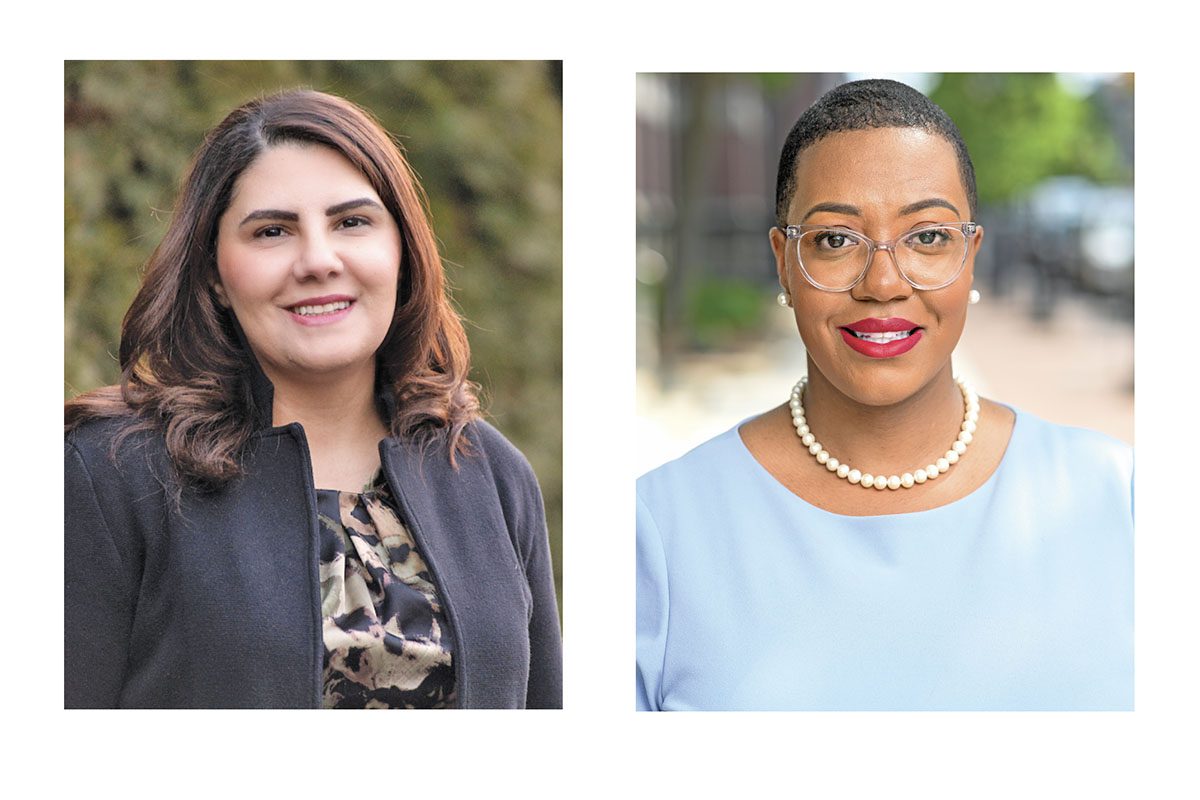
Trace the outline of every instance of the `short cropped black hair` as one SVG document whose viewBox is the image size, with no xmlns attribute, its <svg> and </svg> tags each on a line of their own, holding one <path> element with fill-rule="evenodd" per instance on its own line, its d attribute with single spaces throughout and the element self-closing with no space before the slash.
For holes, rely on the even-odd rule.
<svg viewBox="0 0 1200 800">
<path fill-rule="evenodd" d="M 920 92 L 902 83 L 884 79 L 867 79 L 842 84 L 824 94 L 799 117 L 786 138 L 781 154 L 776 189 L 776 213 L 778 226 L 785 227 L 787 208 L 796 189 L 796 162 L 800 153 L 812 144 L 833 133 L 874 128 L 917 128 L 942 137 L 953 145 L 957 157 L 960 175 L 966 191 L 972 219 L 978 204 L 974 170 L 967 148 L 957 127 L 944 110 Z"/>
</svg>

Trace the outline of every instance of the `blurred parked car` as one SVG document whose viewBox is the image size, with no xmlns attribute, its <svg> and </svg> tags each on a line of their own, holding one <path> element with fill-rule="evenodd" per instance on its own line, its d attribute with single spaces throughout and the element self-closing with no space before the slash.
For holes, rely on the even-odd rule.
<svg viewBox="0 0 1200 800">
<path fill-rule="evenodd" d="M 1024 215 L 1029 227 L 1025 242 L 1025 258 L 1039 269 L 1084 291 L 1110 297 L 1132 300 L 1134 281 L 1134 213 L 1133 190 L 1131 186 L 1100 186 L 1078 176 L 1060 176 L 1041 182 L 1029 196 Z"/>
</svg>

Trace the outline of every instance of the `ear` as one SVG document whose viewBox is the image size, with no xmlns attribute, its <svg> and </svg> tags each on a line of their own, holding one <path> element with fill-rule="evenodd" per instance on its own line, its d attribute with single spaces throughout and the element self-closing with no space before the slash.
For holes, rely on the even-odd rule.
<svg viewBox="0 0 1200 800">
<path fill-rule="evenodd" d="M 211 285 L 213 291 L 219 305 L 226 309 L 232 308 L 225 291 L 223 285 L 218 281 L 214 281 Z"/>
<path fill-rule="evenodd" d="M 776 263 L 777 275 L 780 287 L 785 291 L 790 293 L 790 287 L 788 281 L 788 273 L 786 258 L 787 240 L 785 232 L 774 225 L 769 232 L 769 239 Z"/>
</svg>

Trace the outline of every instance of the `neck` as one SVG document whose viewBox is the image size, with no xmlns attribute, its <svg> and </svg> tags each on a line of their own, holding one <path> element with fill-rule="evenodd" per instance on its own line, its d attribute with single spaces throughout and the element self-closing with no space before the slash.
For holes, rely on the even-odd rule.
<svg viewBox="0 0 1200 800">
<path fill-rule="evenodd" d="M 954 380 L 949 362 L 935 377 L 913 394 L 893 402 L 871 404 L 845 394 L 827 380 L 809 359 L 808 383 L 803 402 L 810 428 L 825 449 L 845 464 L 875 474 L 893 474 L 921 467 L 941 456 L 957 436 L 963 417 L 963 398 Z"/>
<path fill-rule="evenodd" d="M 335 376 L 306 376 L 301 380 L 267 371 L 274 388 L 272 414 L 272 424 L 276 426 L 297 422 L 303 426 L 311 447 L 315 450 L 330 448 L 336 450 L 348 442 L 372 438 L 376 441 L 386 435 L 386 427 L 376 408 L 374 392 L 375 382 L 375 365 L 371 363 L 347 374 L 341 373 Z"/>
</svg>

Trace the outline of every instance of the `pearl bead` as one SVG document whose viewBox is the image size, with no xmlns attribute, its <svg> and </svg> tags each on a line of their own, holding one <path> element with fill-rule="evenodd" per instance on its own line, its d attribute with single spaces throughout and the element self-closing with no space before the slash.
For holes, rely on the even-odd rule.
<svg viewBox="0 0 1200 800">
<path fill-rule="evenodd" d="M 964 455 L 978 428 L 980 409 L 980 397 L 960 378 L 955 378 L 964 402 L 964 413 L 957 438 L 943 456 L 924 468 L 897 475 L 872 475 L 853 468 L 834 457 L 819 443 L 807 422 L 802 397 L 808 381 L 806 376 L 800 379 L 792 389 L 789 403 L 793 424 L 801 441 L 817 461 L 839 477 L 866 488 L 889 489 L 909 488 L 936 478 L 947 471 Z"/>
</svg>

